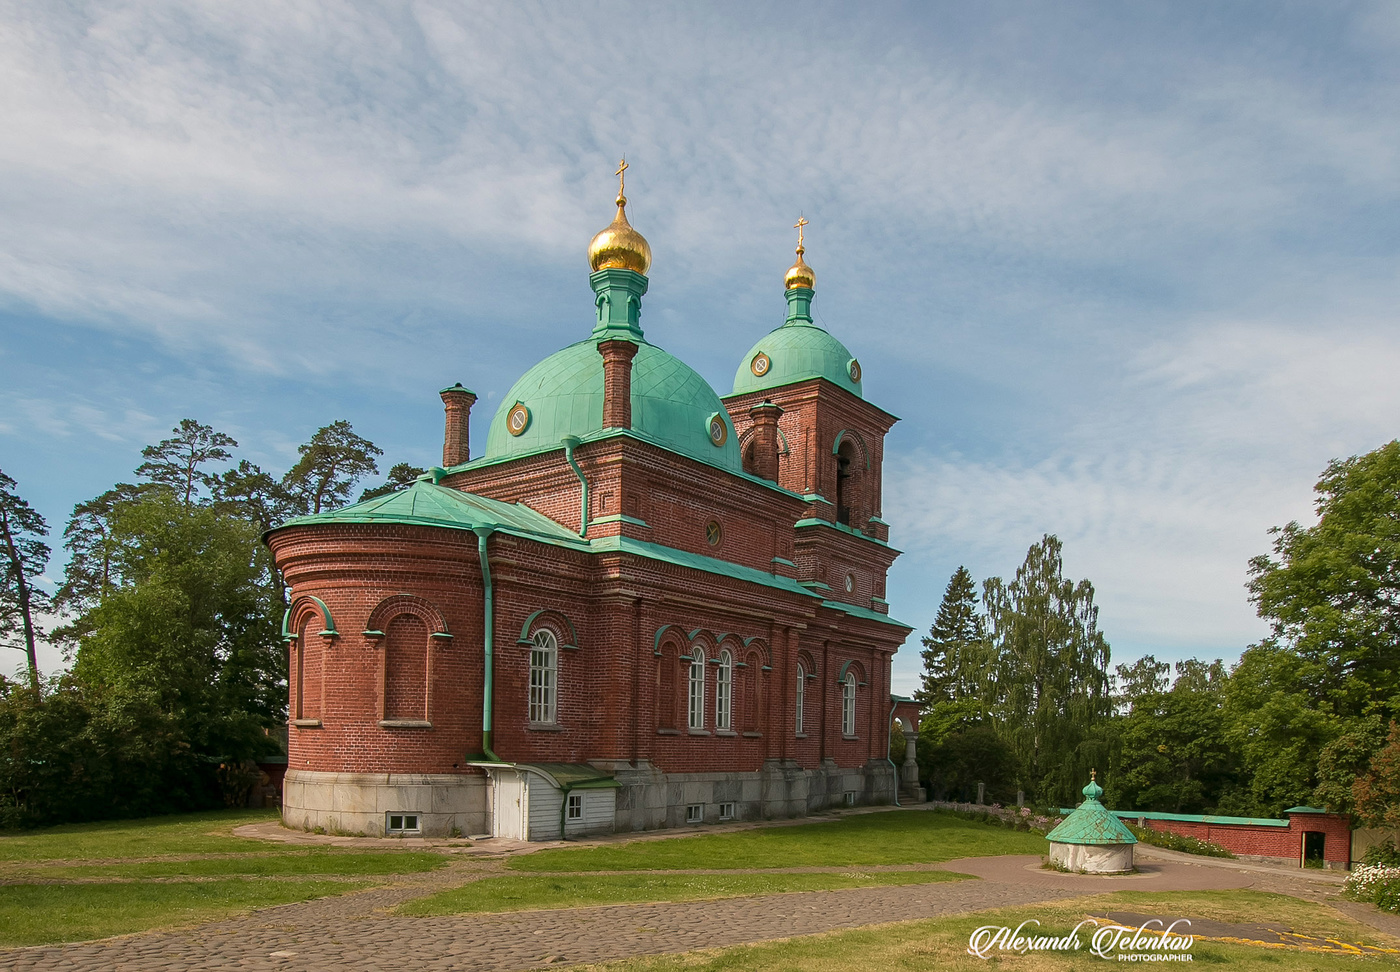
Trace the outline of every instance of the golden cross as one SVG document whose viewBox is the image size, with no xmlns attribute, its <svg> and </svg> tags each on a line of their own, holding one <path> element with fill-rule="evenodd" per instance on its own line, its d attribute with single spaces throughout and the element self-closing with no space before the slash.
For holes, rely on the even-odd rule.
<svg viewBox="0 0 1400 972">
<path fill-rule="evenodd" d="M 625 180 L 625 170 L 630 167 L 623 157 L 620 161 L 617 169 L 615 173 L 619 178 L 619 196 L 624 196 Z"/>
<path fill-rule="evenodd" d="M 1096 770 L 1091 768 L 1091 782 L 1096 781 Z"/>
<path fill-rule="evenodd" d="M 804 226 L 809 225 L 809 221 L 805 220 L 806 217 L 800 216 L 798 221 L 793 227 L 799 229 L 799 235 L 798 246 L 802 247 L 804 243 Z"/>
</svg>

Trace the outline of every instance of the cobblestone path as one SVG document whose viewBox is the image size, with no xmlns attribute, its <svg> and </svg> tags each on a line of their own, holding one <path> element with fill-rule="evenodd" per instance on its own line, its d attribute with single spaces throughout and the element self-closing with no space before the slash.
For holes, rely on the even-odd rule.
<svg viewBox="0 0 1400 972">
<path fill-rule="evenodd" d="M 671 903 L 613 905 L 581 909 L 422 918 L 398 917 L 383 912 L 400 902 L 461 882 L 465 876 L 448 870 L 407 878 L 398 886 L 274 908 L 180 932 L 151 933 L 88 943 L 0 951 L 0 969 L 142 972 L 218 969 L 357 972 L 361 970 L 518 970 L 733 944 L 1066 897 L 1064 889 L 978 880 Z"/>
<path fill-rule="evenodd" d="M 1087 878 L 1040 870 L 1038 856 L 954 860 L 941 867 L 978 876 L 979 880 L 769 895 L 674 903 L 609 905 L 589 908 L 420 918 L 391 915 L 388 910 L 406 900 L 500 872 L 500 867 L 463 865 L 394 879 L 394 885 L 333 898 L 271 908 L 177 932 L 150 933 L 72 945 L 0 950 L 0 969 L 76 972 L 175 972 L 179 970 L 276 970 L 280 972 L 406 972 L 446 970 L 522 970 L 737 944 L 1121 890 L 1182 890 L 1245 887 L 1332 897 L 1336 888 L 1311 886 L 1295 877 L 1161 860 L 1144 861 L 1143 873 L 1125 878 Z"/>
</svg>

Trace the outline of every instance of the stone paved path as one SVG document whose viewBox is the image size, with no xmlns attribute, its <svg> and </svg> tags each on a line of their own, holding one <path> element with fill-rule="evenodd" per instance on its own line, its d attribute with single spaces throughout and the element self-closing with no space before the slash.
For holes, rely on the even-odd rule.
<svg viewBox="0 0 1400 972">
<path fill-rule="evenodd" d="M 405 900 L 461 883 L 473 875 L 457 867 L 402 878 L 393 886 L 312 902 L 276 907 L 178 932 L 152 933 L 81 944 L 0 951 L 0 969 L 157 972 L 180 970 L 226 970 L 435 972 L 439 970 L 519 970 L 735 944 L 998 907 L 1021 905 L 1113 890 L 1160 890 L 1257 886 L 1259 874 L 1154 861 L 1151 873 L 1124 879 L 1090 879 L 1038 870 L 1039 858 L 1026 856 L 948 862 L 946 869 L 981 875 L 982 880 L 733 898 L 714 901 L 615 905 L 582 909 L 423 918 L 392 916 L 385 911 Z"/>
</svg>

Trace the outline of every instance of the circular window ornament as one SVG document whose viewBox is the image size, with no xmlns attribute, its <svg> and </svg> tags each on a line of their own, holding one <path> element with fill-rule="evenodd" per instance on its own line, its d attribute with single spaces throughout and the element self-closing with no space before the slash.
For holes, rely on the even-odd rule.
<svg viewBox="0 0 1400 972">
<path fill-rule="evenodd" d="M 860 383 L 862 372 L 860 364 L 857 359 L 853 358 L 848 362 L 848 371 L 851 381 L 855 383 Z"/>
<path fill-rule="evenodd" d="M 848 573 L 845 578 L 845 591 L 849 594 L 854 592 L 855 584 L 854 574 Z"/>
<path fill-rule="evenodd" d="M 530 425 L 531 414 L 527 406 L 517 401 L 509 411 L 506 418 L 507 430 L 513 436 L 518 436 L 524 433 Z"/>
<path fill-rule="evenodd" d="M 706 526 L 706 538 L 708 543 L 712 546 L 718 546 L 722 540 L 723 534 L 721 526 L 717 520 L 710 520 Z"/>
<path fill-rule="evenodd" d="M 720 413 L 713 413 L 709 419 L 707 429 L 711 443 L 716 447 L 722 447 L 728 440 L 728 427 Z"/>
<path fill-rule="evenodd" d="M 771 367 L 771 360 L 766 353 L 760 352 L 754 356 L 751 362 L 751 370 L 754 375 L 761 378 L 767 374 Z"/>
</svg>

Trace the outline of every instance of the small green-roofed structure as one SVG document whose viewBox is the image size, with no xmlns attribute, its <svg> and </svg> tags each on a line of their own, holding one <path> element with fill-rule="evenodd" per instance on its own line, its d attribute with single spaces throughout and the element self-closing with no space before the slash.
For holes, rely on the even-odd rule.
<svg viewBox="0 0 1400 972">
<path fill-rule="evenodd" d="M 1082 790 L 1085 800 L 1048 835 L 1051 860 L 1072 871 L 1097 874 L 1130 873 L 1133 869 L 1133 847 L 1138 841 L 1120 819 L 1100 802 L 1103 791 L 1091 772 L 1091 782 Z"/>
</svg>

